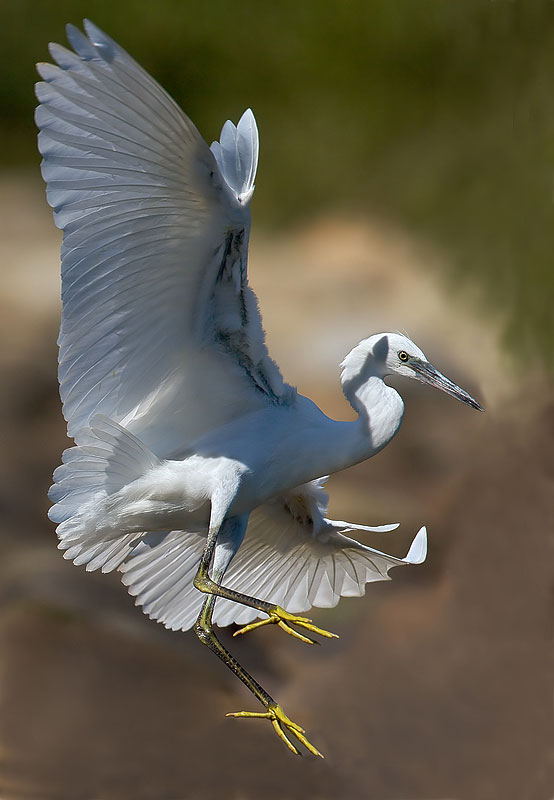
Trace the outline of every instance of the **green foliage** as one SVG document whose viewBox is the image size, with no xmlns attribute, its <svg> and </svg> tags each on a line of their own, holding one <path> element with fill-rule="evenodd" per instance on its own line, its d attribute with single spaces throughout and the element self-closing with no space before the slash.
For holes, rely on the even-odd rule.
<svg viewBox="0 0 554 800">
<path fill-rule="evenodd" d="M 160 0 L 155 4 L 130 0 L 19 0 L 6 9 L 0 35 L 6 65 L 1 85 L 2 157 L 5 165 L 35 159 L 32 121 L 34 60 L 47 60 L 46 41 L 64 41 L 63 23 L 88 16 L 126 47 L 179 101 L 209 140 L 217 136 L 223 119 L 236 119 L 246 106 L 254 107 L 262 135 L 261 166 L 255 209 L 256 218 L 274 226 L 336 209 L 359 215 L 365 211 L 389 217 L 447 247 L 453 260 L 452 292 L 478 282 L 488 307 L 497 309 L 506 323 L 506 339 L 519 355 L 537 357 L 554 368 L 554 236 L 552 199 L 554 140 L 554 3 L 537 1 L 369 0 L 273 0 L 207 0 L 203 2 Z"/>
</svg>

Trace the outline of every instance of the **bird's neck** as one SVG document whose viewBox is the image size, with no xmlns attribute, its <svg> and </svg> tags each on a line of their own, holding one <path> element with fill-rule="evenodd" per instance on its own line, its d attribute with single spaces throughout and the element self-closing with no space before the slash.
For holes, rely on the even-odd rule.
<svg viewBox="0 0 554 800">
<path fill-rule="evenodd" d="M 368 373 L 351 378 L 345 369 L 342 378 L 342 386 L 345 396 L 358 415 L 349 440 L 349 460 L 351 464 L 367 459 L 385 447 L 398 431 L 403 418 L 404 406 L 402 399 L 396 390 L 386 384 L 380 375 Z"/>
<path fill-rule="evenodd" d="M 372 376 L 349 396 L 345 391 L 345 395 L 358 415 L 358 421 L 361 433 L 370 443 L 374 454 L 387 445 L 397 432 L 402 421 L 404 410 L 404 404 L 401 397 L 395 389 L 387 385 L 381 377 Z"/>
</svg>

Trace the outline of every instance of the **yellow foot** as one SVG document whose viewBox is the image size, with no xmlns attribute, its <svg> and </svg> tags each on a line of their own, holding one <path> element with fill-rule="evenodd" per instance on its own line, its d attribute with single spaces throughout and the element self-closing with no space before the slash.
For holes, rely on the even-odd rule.
<svg viewBox="0 0 554 800">
<path fill-rule="evenodd" d="M 279 737 L 291 751 L 297 755 L 301 755 L 299 751 L 286 735 L 285 729 L 292 734 L 314 755 L 323 758 L 325 757 L 304 737 L 305 730 L 295 723 L 287 716 L 279 705 L 273 705 L 268 707 L 266 712 L 250 712 L 244 711 L 225 714 L 227 717 L 269 719 L 271 721 L 275 731 Z"/>
<path fill-rule="evenodd" d="M 288 634 L 293 636 L 308 644 L 319 644 L 316 641 L 301 634 L 292 628 L 291 624 L 297 625 L 322 636 L 328 638 L 340 638 L 335 634 L 324 630 L 312 624 L 311 619 L 299 616 L 292 615 L 279 606 L 275 606 L 268 614 L 268 618 L 249 624 L 235 632 L 233 635 L 237 636 L 248 632 L 269 624 L 276 624 Z"/>
</svg>

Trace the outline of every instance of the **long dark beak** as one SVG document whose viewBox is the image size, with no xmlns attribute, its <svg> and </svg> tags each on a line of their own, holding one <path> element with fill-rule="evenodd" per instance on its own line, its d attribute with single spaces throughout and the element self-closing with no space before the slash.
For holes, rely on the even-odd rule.
<svg viewBox="0 0 554 800">
<path fill-rule="evenodd" d="M 413 361 L 410 365 L 414 370 L 416 374 L 416 378 L 423 382 L 441 390 L 451 396 L 479 411 L 485 410 L 481 405 L 466 392 L 447 378 L 428 362 L 422 361 Z"/>
</svg>

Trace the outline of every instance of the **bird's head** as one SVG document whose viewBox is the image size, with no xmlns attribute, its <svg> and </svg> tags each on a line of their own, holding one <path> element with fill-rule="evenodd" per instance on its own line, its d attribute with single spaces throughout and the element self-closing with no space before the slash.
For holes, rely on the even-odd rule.
<svg viewBox="0 0 554 800">
<path fill-rule="evenodd" d="M 483 411 L 483 407 L 466 392 L 439 372 L 427 359 L 424 353 L 406 336 L 396 333 L 382 333 L 371 336 L 364 340 L 349 353 L 341 364 L 343 387 L 350 383 L 363 382 L 372 375 L 382 378 L 394 374 L 414 379 L 439 389 L 475 409 Z"/>
</svg>

